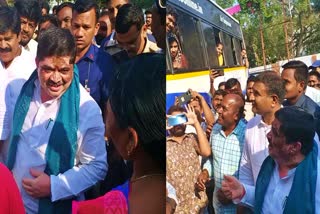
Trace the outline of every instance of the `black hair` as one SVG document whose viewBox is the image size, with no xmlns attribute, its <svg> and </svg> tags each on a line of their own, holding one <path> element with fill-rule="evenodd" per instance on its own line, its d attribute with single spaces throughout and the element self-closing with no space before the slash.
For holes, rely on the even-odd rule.
<svg viewBox="0 0 320 214">
<path fill-rule="evenodd" d="M 175 17 L 176 23 L 178 20 L 178 14 L 175 8 L 174 8 L 169 5 L 167 5 L 166 8 L 166 15 L 173 15 L 171 16 Z"/>
<path fill-rule="evenodd" d="M 144 21 L 144 17 L 143 12 L 141 8 L 135 5 L 131 4 L 124 4 L 119 8 L 116 19 L 115 25 L 115 29 L 117 33 L 127 33 L 131 27 L 135 25 L 136 26 L 138 31 L 142 28 L 145 22 Z"/>
<path fill-rule="evenodd" d="M 49 29 L 40 34 L 40 36 L 38 40 L 37 57 L 36 58 L 40 61 L 47 57 L 56 56 L 70 56 L 70 64 L 74 64 L 75 60 L 76 48 L 76 46 L 74 38 L 71 33 L 70 31 L 71 30 L 54 27 L 50 27 Z"/>
<path fill-rule="evenodd" d="M 99 16 L 99 18 L 105 16 L 109 16 L 109 15 L 108 11 L 105 11 L 105 10 L 101 12 Z"/>
<path fill-rule="evenodd" d="M 37 0 L 17 0 L 14 5 L 18 12 L 20 17 L 25 17 L 31 21 L 35 22 L 37 25 L 42 15 L 40 6 Z"/>
<path fill-rule="evenodd" d="M 226 90 L 230 89 L 236 85 L 239 84 L 241 89 L 241 85 L 239 81 L 237 81 L 239 80 L 235 78 L 231 78 L 227 80 L 225 84 L 225 88 Z"/>
<path fill-rule="evenodd" d="M 116 72 L 109 85 L 109 102 L 116 119 L 117 124 L 120 129 L 124 129 L 131 127 L 138 133 L 138 143 L 147 154 L 157 162 L 163 171 L 165 171 L 166 146 L 165 125 L 165 107 L 166 97 L 165 88 L 166 82 L 165 78 L 166 66 L 166 62 L 165 55 L 153 53 L 145 53 L 136 56 L 126 62 L 121 64 Z"/>
<path fill-rule="evenodd" d="M 68 7 L 72 9 L 74 4 L 75 3 L 69 2 L 65 2 L 61 4 L 57 7 L 56 12 L 57 15 L 64 7 Z"/>
<path fill-rule="evenodd" d="M 99 7 L 95 0 L 77 0 L 74 4 L 72 9 L 78 13 L 84 13 L 90 11 L 92 9 L 94 9 L 96 18 L 96 23 L 98 22 L 99 16 Z"/>
<path fill-rule="evenodd" d="M 224 81 L 222 82 L 220 82 L 218 86 L 219 89 L 221 86 L 225 86 L 226 82 Z"/>
<path fill-rule="evenodd" d="M 49 14 L 42 16 L 42 17 L 39 22 L 39 26 L 44 23 L 48 21 L 49 22 L 56 27 L 59 27 L 59 21 L 56 16 L 55 16 L 51 14 Z"/>
<path fill-rule="evenodd" d="M 312 71 L 308 73 L 308 77 L 311 76 L 316 76 L 319 82 L 320 80 L 320 73 L 316 71 Z"/>
<path fill-rule="evenodd" d="M 179 105 L 173 105 L 168 109 L 167 114 L 170 115 L 174 112 L 186 112 L 186 109 L 183 107 Z"/>
<path fill-rule="evenodd" d="M 40 0 L 40 9 L 45 9 L 49 15 L 50 7 L 47 1 L 46 0 L 42 0 L 41 2 Z"/>
<path fill-rule="evenodd" d="M 286 143 L 289 144 L 294 143 L 299 141 L 302 144 L 301 151 L 302 155 L 307 155 L 312 149 L 313 145 L 313 141 L 315 133 L 315 123 L 314 119 L 312 115 L 304 111 L 303 109 L 296 106 L 288 106 L 278 110 L 275 114 L 276 119 L 281 123 L 280 128 L 281 133 L 283 133 L 286 139 Z"/>
<path fill-rule="evenodd" d="M 58 6 L 59 5 L 55 5 L 54 7 L 53 5 L 52 12 L 56 14 Z"/>
<path fill-rule="evenodd" d="M 302 82 L 302 80 L 305 84 L 304 85 L 304 89 L 306 89 L 308 81 L 308 68 L 306 64 L 301 61 L 295 60 L 291 61 L 290 61 L 282 66 L 283 69 L 293 69 L 295 70 L 294 75 L 294 77 L 297 82 Z"/>
<path fill-rule="evenodd" d="M 250 75 L 247 80 L 247 84 L 250 82 L 255 82 L 257 78 L 256 76 L 252 75 Z"/>
<path fill-rule="evenodd" d="M 145 15 L 149 14 L 153 14 L 152 13 L 150 9 L 145 10 L 145 14 L 144 12 Z"/>
<path fill-rule="evenodd" d="M 219 89 L 217 90 L 216 90 L 212 98 L 212 99 L 216 96 L 221 96 L 222 94 L 223 98 L 227 93 L 225 90 Z"/>
<path fill-rule="evenodd" d="M 21 29 L 21 25 L 20 18 L 16 9 L 17 8 L 6 6 L 1 6 L 0 9 L 0 33 L 3 34 L 9 31 L 11 31 L 14 33 L 18 36 L 20 33 Z"/>
<path fill-rule="evenodd" d="M 276 73 L 273 71 L 266 71 L 258 75 L 255 82 L 260 82 L 264 84 L 267 89 L 267 94 L 270 95 L 274 94 L 278 96 L 280 105 L 283 101 L 285 96 L 285 84 L 281 77 Z"/>
</svg>

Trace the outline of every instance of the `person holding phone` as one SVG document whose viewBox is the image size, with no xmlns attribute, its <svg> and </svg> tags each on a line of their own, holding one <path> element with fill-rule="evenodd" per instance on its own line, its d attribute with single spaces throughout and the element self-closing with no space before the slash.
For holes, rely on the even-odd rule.
<svg viewBox="0 0 320 214">
<path fill-rule="evenodd" d="M 200 123 L 197 118 L 194 108 L 189 105 L 185 108 L 174 105 L 168 109 L 168 117 L 182 114 L 186 115 L 188 122 L 179 124 L 172 126 L 166 126 L 170 133 L 166 140 L 167 152 L 166 151 L 167 167 L 167 181 L 175 188 L 177 197 L 179 203 L 176 207 L 175 212 L 178 213 L 182 212 L 185 213 L 198 213 L 206 207 L 208 201 L 205 191 L 195 191 L 194 187 L 197 177 L 201 171 L 199 160 L 199 155 L 206 157 L 212 153 L 206 136 L 200 125 Z M 186 129 L 186 125 L 192 125 L 196 130 L 196 134 L 192 133 L 187 134 L 185 131 Z"/>
</svg>

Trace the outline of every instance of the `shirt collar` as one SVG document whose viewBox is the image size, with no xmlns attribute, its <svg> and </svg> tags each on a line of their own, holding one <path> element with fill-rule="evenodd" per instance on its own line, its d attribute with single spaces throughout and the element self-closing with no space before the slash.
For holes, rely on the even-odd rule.
<svg viewBox="0 0 320 214">
<path fill-rule="evenodd" d="M 242 121 L 244 120 L 240 119 L 237 125 L 233 131 L 232 133 L 233 133 L 238 136 L 242 134 L 244 130 L 244 127 L 246 127 L 246 124 Z"/>
</svg>

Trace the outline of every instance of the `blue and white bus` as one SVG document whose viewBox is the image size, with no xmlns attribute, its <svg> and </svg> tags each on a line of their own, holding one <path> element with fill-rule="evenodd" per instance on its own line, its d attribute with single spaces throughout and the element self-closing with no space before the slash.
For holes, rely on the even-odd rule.
<svg viewBox="0 0 320 214">
<path fill-rule="evenodd" d="M 175 36 L 179 39 L 179 45 L 182 53 L 188 62 L 188 67 L 181 69 L 174 69 L 172 65 L 172 61 L 170 53 L 170 45 L 167 38 L 167 71 L 166 75 L 167 83 L 167 108 L 171 106 L 174 102 L 174 98 L 182 93 L 186 92 L 190 88 L 197 91 L 203 95 L 209 100 L 208 92 L 210 88 L 210 82 L 209 75 L 210 69 L 215 69 L 219 68 L 224 70 L 224 76 L 216 78 L 214 85 L 216 89 L 220 81 L 225 81 L 232 77 L 237 78 L 240 82 L 244 90 L 247 78 L 247 71 L 245 67 L 241 65 L 241 50 L 244 46 L 244 42 L 242 33 L 239 22 L 214 2 L 210 0 L 168 0 L 167 4 L 174 8 L 178 13 L 177 22 L 174 31 Z M 216 45 L 219 41 L 224 45 L 223 52 L 224 63 L 223 67 L 218 67 L 218 59 L 216 49 Z"/>
</svg>

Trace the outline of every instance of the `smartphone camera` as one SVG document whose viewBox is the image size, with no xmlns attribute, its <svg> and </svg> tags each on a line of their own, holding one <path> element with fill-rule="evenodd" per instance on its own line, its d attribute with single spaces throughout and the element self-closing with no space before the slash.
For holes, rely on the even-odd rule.
<svg viewBox="0 0 320 214">
<path fill-rule="evenodd" d="M 178 114 L 176 115 L 175 115 L 168 117 L 168 126 L 174 126 L 185 123 L 188 121 L 186 115 L 184 114 Z"/>
<path fill-rule="evenodd" d="M 178 101 L 180 105 L 184 105 L 188 103 L 191 99 L 192 97 L 191 98 L 191 93 L 189 90 L 183 94 L 179 96 L 178 97 Z"/>
</svg>

